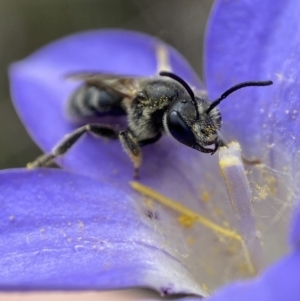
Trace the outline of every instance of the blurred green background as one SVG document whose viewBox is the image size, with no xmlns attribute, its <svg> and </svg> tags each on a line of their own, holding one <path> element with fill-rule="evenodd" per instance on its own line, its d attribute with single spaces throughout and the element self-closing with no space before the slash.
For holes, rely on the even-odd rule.
<svg viewBox="0 0 300 301">
<path fill-rule="evenodd" d="M 25 166 L 27 162 L 31 161 L 41 153 L 26 132 L 13 109 L 10 98 L 7 71 L 9 64 L 25 57 L 38 48 L 53 40 L 74 32 L 90 29 L 101 28 L 123 28 L 141 31 L 157 36 L 175 47 L 187 58 L 198 74 L 202 77 L 202 48 L 205 25 L 213 0 L 83 0 L 0 0 L 0 130 L 0 169 L 11 167 Z"/>
</svg>

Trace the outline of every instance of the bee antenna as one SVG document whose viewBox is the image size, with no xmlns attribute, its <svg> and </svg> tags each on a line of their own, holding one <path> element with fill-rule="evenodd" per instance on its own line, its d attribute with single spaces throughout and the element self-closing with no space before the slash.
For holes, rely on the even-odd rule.
<svg viewBox="0 0 300 301">
<path fill-rule="evenodd" d="M 193 91 L 190 86 L 189 86 L 187 82 L 186 82 L 181 78 L 175 74 L 167 71 L 162 71 L 158 74 L 161 76 L 164 76 L 169 77 L 175 80 L 181 84 L 186 90 L 190 96 L 194 105 L 196 109 L 196 118 L 199 119 L 199 115 L 198 106 L 196 101 L 194 92 Z"/>
<path fill-rule="evenodd" d="M 236 85 L 225 91 L 217 100 L 213 101 L 209 107 L 206 111 L 207 114 L 211 111 L 217 106 L 219 105 L 222 100 L 223 100 L 232 93 L 242 88 L 252 86 L 268 86 L 273 84 L 273 82 L 271 81 L 250 81 L 248 82 L 244 82 Z"/>
</svg>

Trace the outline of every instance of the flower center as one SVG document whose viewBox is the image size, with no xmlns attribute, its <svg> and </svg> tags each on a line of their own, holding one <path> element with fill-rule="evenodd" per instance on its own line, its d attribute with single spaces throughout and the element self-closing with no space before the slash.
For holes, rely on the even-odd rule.
<svg viewBox="0 0 300 301">
<path fill-rule="evenodd" d="M 179 222 L 184 226 L 191 227 L 195 221 L 196 222 L 218 234 L 228 237 L 236 241 L 240 242 L 243 249 L 244 254 L 248 270 L 250 274 L 255 274 L 254 266 L 251 260 L 251 256 L 241 235 L 234 231 L 221 226 L 215 223 L 201 215 L 193 211 L 179 203 L 159 193 L 152 189 L 137 182 L 133 181 L 131 183 L 132 188 L 144 195 L 148 197 L 181 214 L 179 218 Z"/>
<path fill-rule="evenodd" d="M 275 204 L 281 189 L 280 183 L 277 178 L 279 170 L 271 169 L 258 161 L 250 161 L 242 158 L 240 146 L 236 141 L 219 150 L 219 166 L 209 158 L 198 167 L 203 172 L 200 184 L 200 195 L 195 197 L 199 206 L 192 209 L 183 204 L 188 203 L 184 200 L 176 201 L 138 182 L 131 182 L 132 188 L 144 196 L 145 201 L 144 205 L 151 214 L 147 216 L 156 216 L 151 221 L 155 231 L 161 241 L 160 247 L 180 260 L 187 268 L 195 278 L 196 285 L 200 284 L 210 291 L 232 280 L 254 276 L 285 251 L 284 234 L 282 230 L 286 231 L 286 215 L 282 214 L 276 218 L 273 213 L 283 204 Z M 271 248 L 275 251 L 270 255 Z"/>
</svg>

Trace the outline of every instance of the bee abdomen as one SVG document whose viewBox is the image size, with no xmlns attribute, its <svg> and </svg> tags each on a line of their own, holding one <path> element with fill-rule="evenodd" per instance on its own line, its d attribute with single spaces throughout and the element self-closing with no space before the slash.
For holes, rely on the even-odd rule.
<svg viewBox="0 0 300 301">
<path fill-rule="evenodd" d="M 98 88 L 91 86 L 85 86 L 80 87 L 73 93 L 68 102 L 68 106 L 67 108 L 69 116 L 73 118 L 81 118 L 97 116 L 111 115 L 115 115 L 117 116 L 126 114 L 122 106 L 122 98 L 107 91 L 98 89 Z"/>
</svg>

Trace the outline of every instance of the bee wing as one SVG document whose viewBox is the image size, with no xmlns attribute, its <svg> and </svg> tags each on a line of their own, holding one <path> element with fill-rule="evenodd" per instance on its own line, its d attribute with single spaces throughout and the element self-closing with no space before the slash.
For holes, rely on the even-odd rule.
<svg viewBox="0 0 300 301">
<path fill-rule="evenodd" d="M 66 78 L 85 82 L 86 85 L 93 86 L 102 90 L 105 90 L 119 95 L 122 97 L 126 97 L 133 98 L 140 86 L 140 82 L 145 78 L 138 76 L 117 75 L 113 74 L 91 73 L 74 73 L 72 74 L 67 74 Z"/>
<path fill-rule="evenodd" d="M 203 98 L 207 98 L 208 96 L 207 90 L 201 89 L 203 90 L 194 90 L 195 95 L 198 97 Z"/>
</svg>

